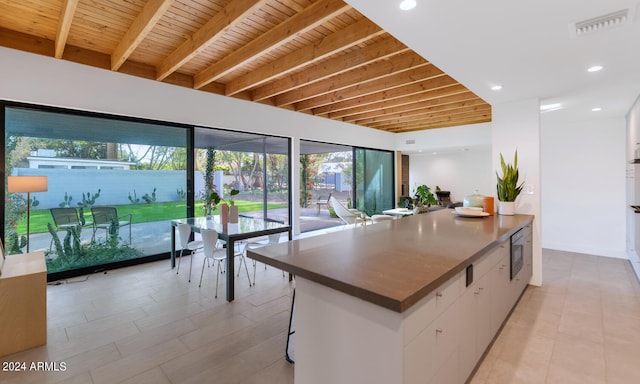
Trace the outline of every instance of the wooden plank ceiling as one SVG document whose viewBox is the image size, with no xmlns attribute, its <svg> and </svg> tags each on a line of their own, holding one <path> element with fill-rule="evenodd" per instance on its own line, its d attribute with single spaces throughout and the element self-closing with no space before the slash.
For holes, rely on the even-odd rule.
<svg viewBox="0 0 640 384">
<path fill-rule="evenodd" d="M 341 0 L 0 0 L 0 45 L 195 89 L 266 104 L 391 132 L 404 132 L 491 121 L 491 107 L 455 80 L 401 43 Z"/>
</svg>

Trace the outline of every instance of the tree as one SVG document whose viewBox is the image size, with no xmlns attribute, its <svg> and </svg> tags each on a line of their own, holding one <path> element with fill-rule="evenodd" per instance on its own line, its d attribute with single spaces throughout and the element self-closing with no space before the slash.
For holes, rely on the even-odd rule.
<svg viewBox="0 0 640 384">
<path fill-rule="evenodd" d="M 287 179 L 288 168 L 287 157 L 288 156 L 276 154 L 268 154 L 267 157 L 268 170 L 270 178 L 272 179 L 273 189 L 277 189 L 280 192 L 283 188 L 283 181 Z"/>
<path fill-rule="evenodd" d="M 250 158 L 247 152 L 227 151 L 219 151 L 217 157 L 222 163 L 226 164 L 229 168 L 230 173 L 234 176 L 234 182 L 236 186 L 242 185 L 243 189 L 247 189 L 248 185 L 247 181 L 244 175 L 243 170 L 244 164 L 250 163 Z"/>
<path fill-rule="evenodd" d="M 132 144 L 124 144 L 128 150 L 128 157 L 130 161 L 136 161 L 138 169 L 155 170 L 171 169 L 170 163 L 172 163 L 173 155 L 176 150 L 176 147 L 154 146 L 137 146 L 136 149 L 141 150 L 141 154 L 137 153 Z"/>
</svg>

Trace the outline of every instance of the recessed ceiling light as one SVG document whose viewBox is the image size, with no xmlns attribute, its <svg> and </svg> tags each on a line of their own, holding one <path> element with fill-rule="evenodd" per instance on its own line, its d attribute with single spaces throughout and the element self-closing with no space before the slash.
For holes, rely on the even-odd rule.
<svg viewBox="0 0 640 384">
<path fill-rule="evenodd" d="M 502 88 L 502 86 L 500 85 L 495 85 L 491 87 L 491 90 L 496 91 L 501 90 Z"/>
<path fill-rule="evenodd" d="M 551 104 L 541 105 L 540 107 L 540 111 L 543 112 L 547 112 L 562 109 L 563 107 L 561 103 L 553 103 Z"/>
<path fill-rule="evenodd" d="M 586 70 L 589 72 L 597 72 L 603 69 L 603 66 L 599 65 L 595 65 L 595 66 L 590 67 Z"/>
<path fill-rule="evenodd" d="M 399 8 L 402 10 L 410 10 L 416 7 L 417 3 L 416 4 L 416 0 L 404 0 L 400 3 Z"/>
<path fill-rule="evenodd" d="M 597 112 L 602 110 L 603 109 L 599 107 L 596 107 L 592 108 L 593 113 L 594 112 Z"/>
</svg>

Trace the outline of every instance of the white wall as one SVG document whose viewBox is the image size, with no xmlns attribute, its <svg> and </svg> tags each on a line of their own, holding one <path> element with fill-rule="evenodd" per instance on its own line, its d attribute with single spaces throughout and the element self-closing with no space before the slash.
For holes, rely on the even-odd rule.
<svg viewBox="0 0 640 384">
<path fill-rule="evenodd" d="M 292 158 L 299 157 L 299 140 L 304 139 L 390 150 L 395 149 L 395 136 L 390 133 L 264 105 L 171 85 L 61 60 L 0 47 L 0 99 L 21 102 L 172 122 L 283 136 L 292 138 Z M 299 233 L 298 206 L 293 204 L 293 233 Z M 299 162 L 293 162 L 292 175 L 300 175 Z M 299 189 L 292 189 L 292 201 L 299 202 Z"/>
<path fill-rule="evenodd" d="M 530 284 L 542 285 L 542 259 L 541 228 L 548 222 L 541 209 L 541 197 L 542 193 L 540 173 L 541 151 L 540 120 L 539 103 L 538 99 L 527 99 L 519 101 L 492 106 L 492 132 L 493 172 L 500 168 L 500 153 L 504 156 L 505 162 L 513 162 L 514 152 L 518 150 L 518 164 L 520 180 L 525 183 L 530 194 L 523 193 L 516 200 L 516 213 L 534 215 L 533 228 L 533 276 Z"/>
<path fill-rule="evenodd" d="M 541 130 L 543 144 L 541 160 L 543 189 L 542 202 L 544 213 L 544 224 L 542 229 L 543 247 L 597 255 L 627 258 L 625 246 L 626 224 L 626 150 L 626 124 L 624 119 L 607 119 L 578 122 L 553 122 L 543 114 Z"/>
<path fill-rule="evenodd" d="M 416 154 L 410 155 L 410 190 L 412 194 L 416 185 L 426 184 L 434 189 L 437 184 L 443 190 L 451 191 L 451 202 L 463 201 L 464 197 L 474 193 L 477 189 L 480 194 L 495 196 L 495 185 L 491 165 L 492 156 L 490 149 L 472 149 L 474 150 L 438 154 L 434 155 L 430 153 Z"/>
<path fill-rule="evenodd" d="M 287 110 L 190 89 L 52 58 L 0 47 L 0 99 L 152 119 L 157 120 L 244 131 L 270 134 L 391 150 L 395 149 L 395 138 L 393 134 Z"/>
<path fill-rule="evenodd" d="M 630 111 L 627 118 L 627 205 L 640 205 L 640 164 L 633 163 L 636 158 L 640 158 L 640 96 L 635 102 Z M 639 278 L 640 278 L 640 214 L 636 213 L 631 209 L 627 209 L 627 245 L 628 255 Z"/>
</svg>

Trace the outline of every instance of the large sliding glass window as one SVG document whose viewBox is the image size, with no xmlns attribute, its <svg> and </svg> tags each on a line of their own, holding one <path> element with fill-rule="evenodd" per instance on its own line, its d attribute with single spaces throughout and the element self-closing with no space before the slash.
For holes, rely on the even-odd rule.
<svg viewBox="0 0 640 384">
<path fill-rule="evenodd" d="M 212 214 L 218 214 L 222 203 L 232 203 L 237 206 L 240 215 L 257 218 L 264 218 L 290 224 L 290 209 L 289 178 L 290 170 L 289 157 L 290 139 L 249 133 L 203 128 L 195 128 L 194 145 L 196 152 L 193 177 L 196 200 L 196 216 L 204 214 L 206 210 L 205 197 L 212 190 L 216 191 L 221 200 Z M 233 190 L 237 191 L 236 195 L 230 194 Z"/>
<path fill-rule="evenodd" d="M 393 152 L 361 148 L 343 145 L 300 140 L 300 157 L 301 169 L 300 182 L 301 210 L 300 223 L 301 233 L 345 224 L 338 217 L 328 201 L 328 197 L 335 197 L 346 209 L 354 208 L 371 215 L 380 213 L 384 210 L 394 208 L 394 183 Z"/>
<path fill-rule="evenodd" d="M 33 251 L 44 251 L 51 280 L 167 257 L 171 243 L 170 220 L 207 214 L 204 208 L 208 191 L 216 190 L 224 202 L 237 205 L 241 215 L 276 220 L 290 225 L 290 139 L 263 135 L 79 112 L 6 103 L 0 105 L 3 115 L 5 176 L 47 176 L 46 188 L 27 194 L 25 189 L 5 188 L 4 227 L 5 247 L 8 255 Z M 27 216 L 27 195 L 31 197 L 30 212 Z"/>
<path fill-rule="evenodd" d="M 355 150 L 355 166 L 356 170 L 355 174 L 356 184 L 355 196 L 357 209 L 370 215 L 377 214 L 384 210 L 394 208 L 394 180 L 393 153 L 388 151 L 357 148 Z"/>
<path fill-rule="evenodd" d="M 8 176 L 47 176 L 47 191 L 31 193 L 31 214 L 26 218 L 26 191 L 8 192 L 5 201 L 5 241 L 8 254 L 25 252 L 28 240 L 30 251 L 44 250 L 49 274 L 75 270 L 93 271 L 103 265 L 168 252 L 170 235 L 168 219 L 185 216 L 186 164 L 187 128 L 129 119 L 119 119 L 94 115 L 69 113 L 20 107 L 8 107 L 4 109 L 5 171 Z M 27 218 L 30 224 L 30 232 L 26 231 Z"/>
</svg>

